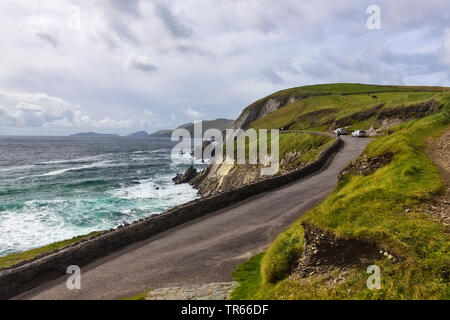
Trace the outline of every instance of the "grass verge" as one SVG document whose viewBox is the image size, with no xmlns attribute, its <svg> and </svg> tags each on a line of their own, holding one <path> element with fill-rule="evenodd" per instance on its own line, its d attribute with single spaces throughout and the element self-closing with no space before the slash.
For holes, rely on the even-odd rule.
<svg viewBox="0 0 450 320">
<path fill-rule="evenodd" d="M 75 237 L 70 239 L 57 242 L 38 248 L 29 250 L 22 252 L 11 254 L 6 256 L 0 257 L 0 269 L 3 268 L 9 267 L 26 260 L 29 260 L 43 254 L 50 253 L 55 250 L 58 250 L 81 240 L 97 235 L 100 232 L 92 232 L 92 233 L 85 235 Z"/>
<path fill-rule="evenodd" d="M 260 271 L 261 261 L 265 253 L 261 253 L 254 256 L 249 259 L 244 263 L 237 267 L 235 271 L 233 271 L 232 276 L 235 280 L 239 282 L 239 286 L 232 292 L 231 299 L 236 300 L 248 300 L 254 297 L 253 296 L 252 293 L 256 291 L 261 284 L 262 277 Z"/>
</svg>

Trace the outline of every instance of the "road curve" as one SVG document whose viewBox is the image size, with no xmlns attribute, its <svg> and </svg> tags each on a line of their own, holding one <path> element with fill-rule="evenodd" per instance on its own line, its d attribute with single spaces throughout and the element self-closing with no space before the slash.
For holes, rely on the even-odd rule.
<svg viewBox="0 0 450 320">
<path fill-rule="evenodd" d="M 16 297 L 16 299 L 115 299 L 134 295 L 147 289 L 190 284 L 199 284 L 211 282 L 230 281 L 232 270 L 247 258 L 266 249 L 279 233 L 283 231 L 303 214 L 321 202 L 335 186 L 339 172 L 352 160 L 358 156 L 369 142 L 369 139 L 361 139 L 345 136 L 343 146 L 331 161 L 320 171 L 303 179 L 277 189 L 258 195 L 226 208 L 217 211 L 174 228 L 143 241 L 131 245 L 98 260 L 82 268 L 81 290 L 68 290 L 66 286 L 67 274 L 41 285 Z"/>
</svg>

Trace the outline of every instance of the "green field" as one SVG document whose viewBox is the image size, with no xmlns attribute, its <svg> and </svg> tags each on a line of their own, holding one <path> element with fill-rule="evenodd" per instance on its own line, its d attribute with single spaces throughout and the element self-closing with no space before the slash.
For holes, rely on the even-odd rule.
<svg viewBox="0 0 450 320">
<path fill-rule="evenodd" d="M 346 175 L 323 203 L 303 216 L 275 240 L 266 252 L 250 259 L 236 270 L 233 276 L 241 284 L 231 296 L 236 299 L 450 299 L 450 236 L 445 226 L 430 219 L 422 210 L 422 206 L 444 190 L 443 183 L 438 171 L 425 153 L 426 141 L 429 137 L 437 136 L 450 129 L 450 93 L 416 92 L 377 93 L 378 102 L 393 108 L 431 99 L 435 99 L 441 108 L 432 115 L 407 121 L 392 127 L 386 135 L 382 135 L 369 144 L 363 155 L 369 158 L 389 153 L 394 153 L 393 161 L 369 175 Z M 369 290 L 366 286 L 367 274 L 364 268 L 352 271 L 346 280 L 334 286 L 328 286 L 321 274 L 295 280 L 290 275 L 303 251 L 305 239 L 302 224 L 306 222 L 320 229 L 328 231 L 343 239 L 356 239 L 371 242 L 400 258 L 395 262 L 382 257 L 374 263 L 382 269 L 382 285 L 380 290 Z M 372 98 L 365 95 L 331 95 L 308 98 L 287 106 L 253 123 L 252 127 L 278 127 L 302 114 L 323 108 L 335 108 L 340 110 L 338 115 L 342 116 L 373 107 Z M 342 91 L 349 91 L 346 84 Z"/>
</svg>

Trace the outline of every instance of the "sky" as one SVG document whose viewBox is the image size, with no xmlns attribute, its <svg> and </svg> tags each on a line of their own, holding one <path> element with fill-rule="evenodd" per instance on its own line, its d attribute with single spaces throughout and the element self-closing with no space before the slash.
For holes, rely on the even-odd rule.
<svg viewBox="0 0 450 320">
<path fill-rule="evenodd" d="M 411 1 L 407 0 L 328 0 L 222 0 L 48 0 L 42 1 L 0 0 L 0 135 L 64 135 L 88 131 L 125 134 L 141 130 L 151 132 L 161 129 L 172 129 L 186 122 L 219 118 L 235 119 L 245 107 L 254 101 L 282 89 L 318 83 L 352 82 L 385 84 L 450 86 L 450 0 Z M 374 4 L 380 11 L 373 21 L 375 12 L 367 9 Z M 377 28 L 367 27 L 375 22 Z"/>
</svg>

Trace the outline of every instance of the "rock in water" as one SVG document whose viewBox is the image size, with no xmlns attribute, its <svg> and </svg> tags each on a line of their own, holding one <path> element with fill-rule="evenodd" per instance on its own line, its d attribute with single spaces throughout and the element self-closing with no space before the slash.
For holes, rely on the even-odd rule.
<svg viewBox="0 0 450 320">
<path fill-rule="evenodd" d="M 178 174 L 171 180 L 173 180 L 175 184 L 189 183 L 193 178 L 197 176 L 198 172 L 197 169 L 192 166 L 191 166 L 182 174 Z"/>
</svg>

